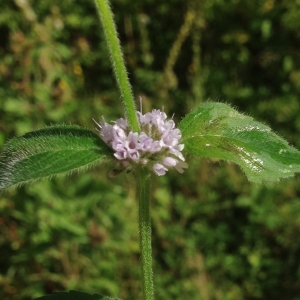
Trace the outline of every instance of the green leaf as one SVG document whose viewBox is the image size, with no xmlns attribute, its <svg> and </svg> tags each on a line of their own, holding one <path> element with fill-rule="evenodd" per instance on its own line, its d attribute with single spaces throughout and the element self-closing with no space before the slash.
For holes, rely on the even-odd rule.
<svg viewBox="0 0 300 300">
<path fill-rule="evenodd" d="M 97 163 L 102 162 L 110 155 L 112 150 L 108 147 L 96 133 L 78 126 L 56 125 L 28 133 L 20 137 L 10 140 L 4 147 L 0 159 L 0 191 L 10 186 L 18 184 L 23 184 L 44 177 L 48 177 L 81 169 L 85 169 Z"/>
<path fill-rule="evenodd" d="M 106 297 L 108 296 L 103 296 L 96 294 L 91 295 L 83 292 L 73 291 L 69 291 L 71 292 L 59 292 L 37 298 L 34 300 L 121 300 L 121 299 Z"/>
<path fill-rule="evenodd" d="M 246 174 L 249 180 L 253 182 L 272 181 L 277 181 L 281 178 L 286 178 L 294 175 L 295 172 L 300 172 L 300 152 L 296 149 L 288 145 L 286 141 L 272 132 L 270 128 L 256 121 L 251 117 L 243 115 L 226 104 L 218 103 L 205 103 L 187 115 L 181 122 L 179 126 L 182 132 L 182 139 L 187 153 L 209 158 L 214 158 L 231 161 L 239 164 Z"/>
</svg>

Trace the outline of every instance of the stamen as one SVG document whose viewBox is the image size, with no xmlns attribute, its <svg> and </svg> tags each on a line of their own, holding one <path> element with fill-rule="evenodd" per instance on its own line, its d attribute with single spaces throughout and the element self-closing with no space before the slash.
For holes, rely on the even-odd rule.
<svg viewBox="0 0 300 300">
<path fill-rule="evenodd" d="M 95 124 L 101 128 L 103 127 L 96 121 L 96 120 L 92 118 L 92 120 L 95 122 L 93 123 L 97 123 Z"/>
<path fill-rule="evenodd" d="M 141 96 L 139 97 L 140 101 L 140 112 L 142 115 L 142 97 Z"/>
</svg>

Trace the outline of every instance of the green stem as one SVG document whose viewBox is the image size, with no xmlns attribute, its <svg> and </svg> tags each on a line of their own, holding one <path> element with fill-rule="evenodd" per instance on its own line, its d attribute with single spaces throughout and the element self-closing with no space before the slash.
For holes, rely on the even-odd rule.
<svg viewBox="0 0 300 300">
<path fill-rule="evenodd" d="M 113 68 L 117 82 L 122 98 L 124 106 L 126 118 L 131 129 L 135 132 L 140 132 L 139 122 L 138 121 L 131 86 L 127 74 L 123 57 L 113 18 L 113 15 L 109 5 L 108 0 L 95 0 L 96 7 L 100 17 L 111 57 Z M 137 175 L 138 181 L 139 214 L 140 249 L 142 260 L 143 286 L 144 296 L 144 300 L 154 300 L 153 274 L 152 269 L 151 236 L 150 204 L 151 186 L 151 176 L 147 170 L 140 166 Z"/>
<path fill-rule="evenodd" d="M 153 277 L 152 264 L 151 241 L 151 228 L 150 209 L 151 187 L 151 175 L 147 169 L 140 167 L 139 169 L 138 186 L 139 208 L 139 223 L 140 243 L 140 247 L 142 262 L 143 283 L 144 299 L 147 300 L 154 300 L 154 294 Z"/>
<path fill-rule="evenodd" d="M 116 29 L 115 24 L 113 19 L 113 15 L 109 5 L 108 0 L 95 0 L 96 7 L 100 17 L 101 22 L 103 27 L 106 40 L 109 49 L 110 55 L 111 60 L 114 72 L 121 95 L 125 111 L 126 118 L 131 129 L 135 132 L 140 132 L 135 106 L 131 85 L 130 85 L 125 65 Z"/>
</svg>

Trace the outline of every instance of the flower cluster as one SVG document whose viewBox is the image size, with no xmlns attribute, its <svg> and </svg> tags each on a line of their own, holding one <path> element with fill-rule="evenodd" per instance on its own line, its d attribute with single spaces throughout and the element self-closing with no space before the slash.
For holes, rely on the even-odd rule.
<svg viewBox="0 0 300 300">
<path fill-rule="evenodd" d="M 139 133 L 130 131 L 126 120 L 122 118 L 115 121 L 113 125 L 106 123 L 104 119 L 102 123 L 96 123 L 99 127 L 98 131 L 101 137 L 114 151 L 114 156 L 121 161 L 124 168 L 131 166 L 135 163 L 146 165 L 154 171 L 159 176 L 164 175 L 170 167 L 175 168 L 179 173 L 183 173 L 185 168 L 188 166 L 181 152 L 185 146 L 179 143 L 182 135 L 179 129 L 175 128 L 175 124 L 173 120 L 167 120 L 166 114 L 159 110 L 154 110 L 143 115 L 141 112 L 138 112 L 138 119 L 140 124 L 141 132 Z"/>
</svg>

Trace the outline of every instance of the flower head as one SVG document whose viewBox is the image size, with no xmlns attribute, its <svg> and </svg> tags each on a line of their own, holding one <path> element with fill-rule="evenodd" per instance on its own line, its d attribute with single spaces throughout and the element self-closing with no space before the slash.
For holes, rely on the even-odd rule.
<svg viewBox="0 0 300 300">
<path fill-rule="evenodd" d="M 104 119 L 100 124 L 96 122 L 100 136 L 114 151 L 114 155 L 120 162 L 124 168 L 131 167 L 135 164 L 139 163 L 148 167 L 154 171 L 158 176 L 165 175 L 169 168 L 175 168 L 179 173 L 183 173 L 188 166 L 181 152 L 185 146 L 179 142 L 182 136 L 180 130 L 176 128 L 173 120 L 168 120 L 166 114 L 162 111 L 155 109 L 145 114 L 138 112 L 138 119 L 140 124 L 141 132 L 139 133 L 130 131 L 126 120 L 121 118 L 110 124 L 106 123 Z"/>
</svg>

